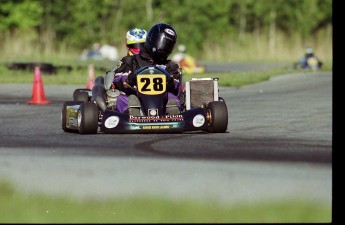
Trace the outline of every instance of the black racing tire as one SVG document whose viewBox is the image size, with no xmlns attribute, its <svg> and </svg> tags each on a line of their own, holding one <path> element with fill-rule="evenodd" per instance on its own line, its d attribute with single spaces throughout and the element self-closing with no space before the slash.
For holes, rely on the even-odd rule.
<svg viewBox="0 0 345 225">
<path fill-rule="evenodd" d="M 80 89 L 76 89 L 73 93 L 73 99 L 74 101 L 78 101 L 89 102 L 90 100 L 89 96 L 88 95 L 88 91 L 92 91 L 90 89 L 86 88 L 82 88 Z"/>
<path fill-rule="evenodd" d="M 208 103 L 207 108 L 208 113 L 210 118 L 207 129 L 206 131 L 210 133 L 222 133 L 226 132 L 228 125 L 228 112 L 227 107 L 225 101 L 216 101 Z"/>
<path fill-rule="evenodd" d="M 66 117 L 67 109 L 66 111 L 67 106 L 70 106 L 78 104 L 79 103 L 77 103 L 73 101 L 68 101 L 64 103 L 62 109 L 61 113 L 61 117 L 62 129 L 66 132 L 72 133 L 76 133 L 79 131 L 77 130 L 71 129 L 66 126 Z"/>
<path fill-rule="evenodd" d="M 225 102 L 224 98 L 220 97 L 219 96 L 218 100 L 224 102 Z"/>
<path fill-rule="evenodd" d="M 95 85 L 98 84 L 104 85 L 104 76 L 100 75 L 101 76 L 97 76 L 95 80 Z"/>
<path fill-rule="evenodd" d="M 89 102 L 83 103 L 82 102 L 78 111 L 78 125 L 79 133 L 82 134 L 96 134 L 98 129 L 98 107 L 95 103 Z"/>
<path fill-rule="evenodd" d="M 89 96 L 87 92 L 77 92 L 74 97 L 74 101 L 76 101 L 89 102 Z"/>
</svg>

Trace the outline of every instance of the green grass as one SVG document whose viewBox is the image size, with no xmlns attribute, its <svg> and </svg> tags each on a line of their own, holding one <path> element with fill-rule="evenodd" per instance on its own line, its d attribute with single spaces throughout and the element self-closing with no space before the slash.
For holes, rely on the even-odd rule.
<svg viewBox="0 0 345 225">
<path fill-rule="evenodd" d="M 217 73 L 210 73 L 189 75 L 189 74 L 184 75 L 184 81 L 188 81 L 193 77 L 204 77 L 219 78 L 219 86 L 228 86 L 239 87 L 244 85 L 256 83 L 268 80 L 270 77 L 295 72 L 293 73 L 307 72 L 305 71 L 293 71 L 292 68 L 283 68 L 281 69 L 258 71 L 239 72 Z M 42 77 L 44 84 L 59 84 L 84 85 L 87 83 L 88 75 L 87 67 L 89 62 L 84 62 L 80 64 L 73 64 L 73 70 L 70 72 L 63 70 L 58 71 L 57 75 L 46 75 L 42 73 Z M 0 67 L 0 83 L 33 83 L 33 71 L 29 71 L 9 70 L 3 63 Z M 112 68 L 114 63 L 108 62 L 94 62 L 96 67 L 95 76 L 101 75 L 105 75 L 106 71 Z M 331 70 L 332 67 L 331 63 L 325 63 L 323 70 Z"/>
<path fill-rule="evenodd" d="M 0 223 L 184 223 L 264 223 L 298 223 L 331 222 L 331 208 L 311 202 L 298 200 L 278 201 L 246 205 L 229 206 L 212 201 L 178 200 L 172 200 L 165 198 L 147 198 L 143 197 L 121 198 L 113 198 L 106 200 L 94 200 L 90 199 L 80 200 L 73 199 L 66 197 L 24 193 L 14 188 L 7 182 L 0 182 Z"/>
</svg>

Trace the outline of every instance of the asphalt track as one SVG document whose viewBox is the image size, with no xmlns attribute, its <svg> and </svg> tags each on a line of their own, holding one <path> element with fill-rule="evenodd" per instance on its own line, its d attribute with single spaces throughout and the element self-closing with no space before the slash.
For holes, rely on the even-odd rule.
<svg viewBox="0 0 345 225">
<path fill-rule="evenodd" d="M 30 105 L 25 102 L 31 99 L 32 84 L 0 84 L 0 178 L 9 180 L 25 191 L 36 191 L 52 194 L 63 194 L 78 198 L 102 198 L 134 196 L 160 196 L 184 199 L 188 198 L 220 201 L 228 204 L 245 203 L 252 203 L 263 200 L 288 199 L 304 199 L 331 206 L 332 202 L 332 72 L 312 72 L 279 76 L 268 81 L 239 88 L 220 88 L 219 94 L 224 98 L 228 106 L 229 116 L 228 132 L 219 134 L 209 134 L 201 132 L 180 134 L 108 134 L 82 135 L 62 132 L 60 116 L 63 101 L 72 100 L 73 89 L 84 87 L 74 86 L 45 85 L 45 96 L 53 103 L 46 105 Z"/>
</svg>

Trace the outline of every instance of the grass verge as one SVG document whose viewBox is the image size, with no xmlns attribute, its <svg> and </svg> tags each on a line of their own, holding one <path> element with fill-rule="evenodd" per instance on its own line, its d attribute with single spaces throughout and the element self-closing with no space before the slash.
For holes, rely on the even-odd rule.
<svg viewBox="0 0 345 225">
<path fill-rule="evenodd" d="M 254 205 L 244 205 L 230 206 L 210 201 L 178 200 L 171 200 L 164 198 L 154 198 L 136 197 L 124 199 L 113 198 L 106 200 L 77 200 L 64 197 L 55 197 L 39 194 L 25 194 L 16 189 L 7 182 L 2 181 L 0 184 L 0 223 L 221 223 L 223 222 L 232 223 L 310 223 L 331 222 L 331 208 L 311 202 L 296 200 L 268 202 Z"/>
<path fill-rule="evenodd" d="M 217 73 L 208 73 L 202 74 L 184 75 L 184 81 L 188 81 L 193 77 L 198 77 L 203 78 L 208 77 L 215 78 L 219 78 L 219 86 L 228 86 L 239 87 L 244 85 L 256 83 L 268 80 L 270 79 L 270 77 L 293 72 L 299 73 L 300 72 L 309 72 L 307 71 L 292 71 L 291 68 L 283 68 L 281 69 L 258 71 L 239 72 Z M 59 74 L 51 75 L 47 75 L 42 73 L 42 77 L 44 84 L 73 85 L 86 85 L 88 77 L 87 65 L 83 65 L 83 67 L 78 66 L 74 68 L 71 72 L 63 71 L 57 73 Z M 20 83 L 28 83 L 28 84 L 33 82 L 33 71 L 27 71 L 11 70 L 7 69 L 5 65 L 0 65 L 0 83 L 11 83 L 15 84 Z M 101 69 L 96 67 L 95 76 L 101 75 L 105 75 L 106 71 L 103 66 Z M 326 65 L 323 70 L 331 70 L 330 66 Z M 109 66 L 109 71 L 111 68 Z"/>
</svg>

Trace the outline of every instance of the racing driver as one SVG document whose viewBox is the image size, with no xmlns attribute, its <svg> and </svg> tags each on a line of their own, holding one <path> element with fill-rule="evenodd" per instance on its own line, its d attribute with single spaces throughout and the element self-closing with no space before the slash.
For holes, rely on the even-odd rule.
<svg viewBox="0 0 345 225">
<path fill-rule="evenodd" d="M 170 76 L 167 81 L 168 96 L 167 109 L 167 113 L 172 115 L 180 113 L 181 107 L 179 96 L 181 93 L 181 87 L 180 83 L 181 73 L 178 64 L 168 59 L 173 50 L 177 40 L 177 34 L 174 28 L 170 25 L 166 23 L 158 23 L 151 27 L 147 35 L 144 47 L 140 50 L 139 54 L 134 54 L 130 56 L 124 57 L 127 60 L 121 60 L 116 68 L 112 87 L 124 92 L 127 95 L 122 95 L 117 101 L 117 110 L 121 112 L 125 112 L 128 110 L 129 115 L 140 116 L 140 108 L 134 106 L 140 106 L 140 103 L 133 88 L 136 84 L 134 73 L 137 69 L 146 66 L 159 66 L 167 70 Z"/>
</svg>

